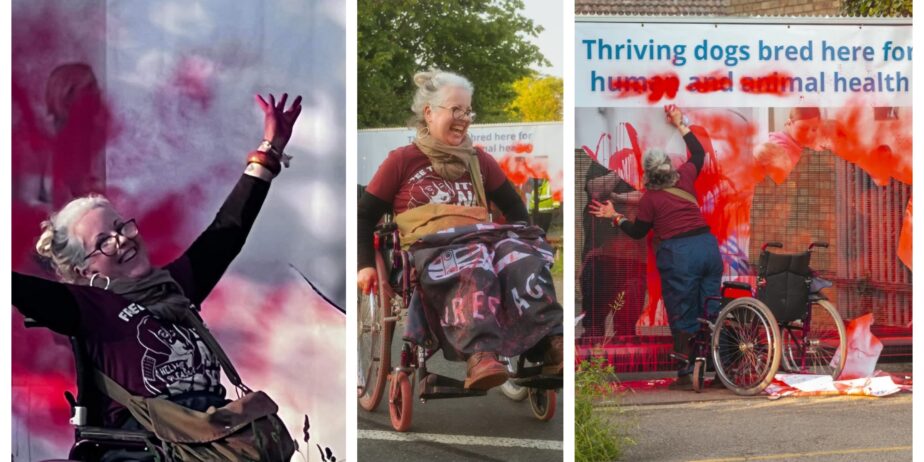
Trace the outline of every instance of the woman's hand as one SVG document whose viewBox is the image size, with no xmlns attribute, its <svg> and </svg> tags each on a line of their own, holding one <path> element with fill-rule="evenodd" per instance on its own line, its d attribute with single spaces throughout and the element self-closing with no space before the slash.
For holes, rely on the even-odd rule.
<svg viewBox="0 0 924 462">
<path fill-rule="evenodd" d="M 600 202 L 594 199 L 592 199 L 589 205 L 589 213 L 599 218 L 607 218 L 611 219 L 619 215 L 615 210 L 611 201 Z"/>
<path fill-rule="evenodd" d="M 357 283 L 359 288 L 363 294 L 368 294 L 374 292 L 377 281 L 377 273 L 375 268 L 371 267 L 362 268 L 358 273 L 357 278 Z"/>
<path fill-rule="evenodd" d="M 260 95 L 256 95 L 257 102 L 265 116 L 264 121 L 264 139 L 270 142 L 277 151 L 282 152 L 287 144 L 292 134 L 293 127 L 302 109 L 300 104 L 302 97 L 297 96 L 287 111 L 285 105 L 288 96 L 285 92 L 278 103 L 277 103 L 273 94 L 269 94 L 269 103 Z"/>
<path fill-rule="evenodd" d="M 674 126 L 679 130 L 680 130 L 682 135 L 684 135 L 690 131 L 689 127 L 685 123 L 683 114 L 681 110 L 675 105 L 668 105 L 664 108 L 667 115 L 667 119 L 670 124 Z"/>
</svg>

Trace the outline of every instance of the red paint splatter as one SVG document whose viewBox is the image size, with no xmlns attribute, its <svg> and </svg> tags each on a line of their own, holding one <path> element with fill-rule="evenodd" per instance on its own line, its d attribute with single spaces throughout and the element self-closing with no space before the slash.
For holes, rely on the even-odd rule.
<svg viewBox="0 0 924 462">
<path fill-rule="evenodd" d="M 912 114 L 910 108 L 895 108 L 895 117 L 884 120 L 876 120 L 874 109 L 860 100 L 855 100 L 851 105 L 837 110 L 832 119 L 824 123 L 822 136 L 827 138 L 831 151 L 845 160 L 855 164 L 868 173 L 877 185 L 886 186 L 892 177 L 905 184 L 912 184 Z"/>
<path fill-rule="evenodd" d="M 549 176 L 546 162 L 532 157 L 532 144 L 517 143 L 507 152 L 503 156 L 498 162 L 508 179 L 516 186 L 521 186 L 526 183 L 529 179 L 535 178 L 548 180 Z"/>
<path fill-rule="evenodd" d="M 623 98 L 641 96 L 647 95 L 647 101 L 651 103 L 655 103 L 665 98 L 674 100 L 680 87 L 680 82 L 679 77 L 673 72 L 662 74 L 655 74 L 648 76 L 616 76 L 608 78 L 608 85 L 609 91 L 615 92 L 618 98 Z"/>
<path fill-rule="evenodd" d="M 739 85 L 742 92 L 754 94 L 764 94 L 776 96 L 786 96 L 792 92 L 792 76 L 786 72 L 774 71 L 772 73 L 760 76 L 742 76 L 739 80 Z"/>
<path fill-rule="evenodd" d="M 684 88 L 688 91 L 698 93 L 711 93 L 723 91 L 727 91 L 733 87 L 733 83 L 728 73 L 724 73 L 720 71 L 716 71 L 709 74 L 700 76 L 694 76 L 696 80 L 692 82 Z"/>
<path fill-rule="evenodd" d="M 209 59 L 199 56 L 187 56 L 180 59 L 170 83 L 180 97 L 198 104 L 200 110 L 208 110 L 214 98 L 214 76 L 216 72 L 216 64 Z"/>
<path fill-rule="evenodd" d="M 909 199 L 905 212 L 899 239 L 898 248 L 898 256 L 904 265 L 910 270 L 912 270 L 912 241 L 913 237 L 912 224 L 912 200 Z"/>
</svg>

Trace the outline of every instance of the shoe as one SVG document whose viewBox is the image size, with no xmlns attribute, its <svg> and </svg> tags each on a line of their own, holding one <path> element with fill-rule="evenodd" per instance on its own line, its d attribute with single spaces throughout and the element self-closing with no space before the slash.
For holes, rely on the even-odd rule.
<svg viewBox="0 0 924 462">
<path fill-rule="evenodd" d="M 674 382 L 668 385 L 668 388 L 672 390 L 692 390 L 692 374 L 686 374 L 678 377 Z"/>
<path fill-rule="evenodd" d="M 560 376 L 563 374 L 563 335 L 548 336 L 548 345 L 543 357 L 543 361 L 542 374 Z"/>
<path fill-rule="evenodd" d="M 498 361 L 495 353 L 481 352 L 476 352 L 470 356 L 468 360 L 467 377 L 464 383 L 465 389 L 486 390 L 501 385 L 507 381 L 508 377 L 508 372 L 506 366 Z"/>
</svg>

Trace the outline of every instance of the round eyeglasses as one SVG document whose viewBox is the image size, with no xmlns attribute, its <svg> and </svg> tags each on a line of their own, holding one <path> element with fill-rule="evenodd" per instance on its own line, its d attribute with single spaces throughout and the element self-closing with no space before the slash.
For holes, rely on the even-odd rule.
<svg viewBox="0 0 924 462">
<path fill-rule="evenodd" d="M 437 106 L 444 109 L 450 110 L 454 119 L 459 120 L 463 120 L 466 116 L 472 121 L 474 121 L 476 117 L 476 113 L 470 109 L 463 109 L 462 107 L 456 106 L 453 107 Z"/>
<path fill-rule="evenodd" d="M 118 225 L 108 236 L 100 238 L 97 242 L 94 250 L 85 257 L 85 261 L 98 253 L 107 256 L 114 256 L 121 246 L 119 236 L 129 239 L 133 239 L 138 236 L 139 232 L 135 219 L 131 219 Z"/>
</svg>

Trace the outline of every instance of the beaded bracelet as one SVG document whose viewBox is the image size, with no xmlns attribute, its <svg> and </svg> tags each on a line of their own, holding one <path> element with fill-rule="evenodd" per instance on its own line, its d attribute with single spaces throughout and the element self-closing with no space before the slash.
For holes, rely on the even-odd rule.
<svg viewBox="0 0 924 462">
<path fill-rule="evenodd" d="M 255 150 L 250 153 L 247 158 L 247 163 L 248 165 L 252 163 L 259 164 L 268 170 L 275 176 L 279 174 L 281 170 L 281 166 L 279 160 L 275 157 L 265 152 Z"/>
</svg>

